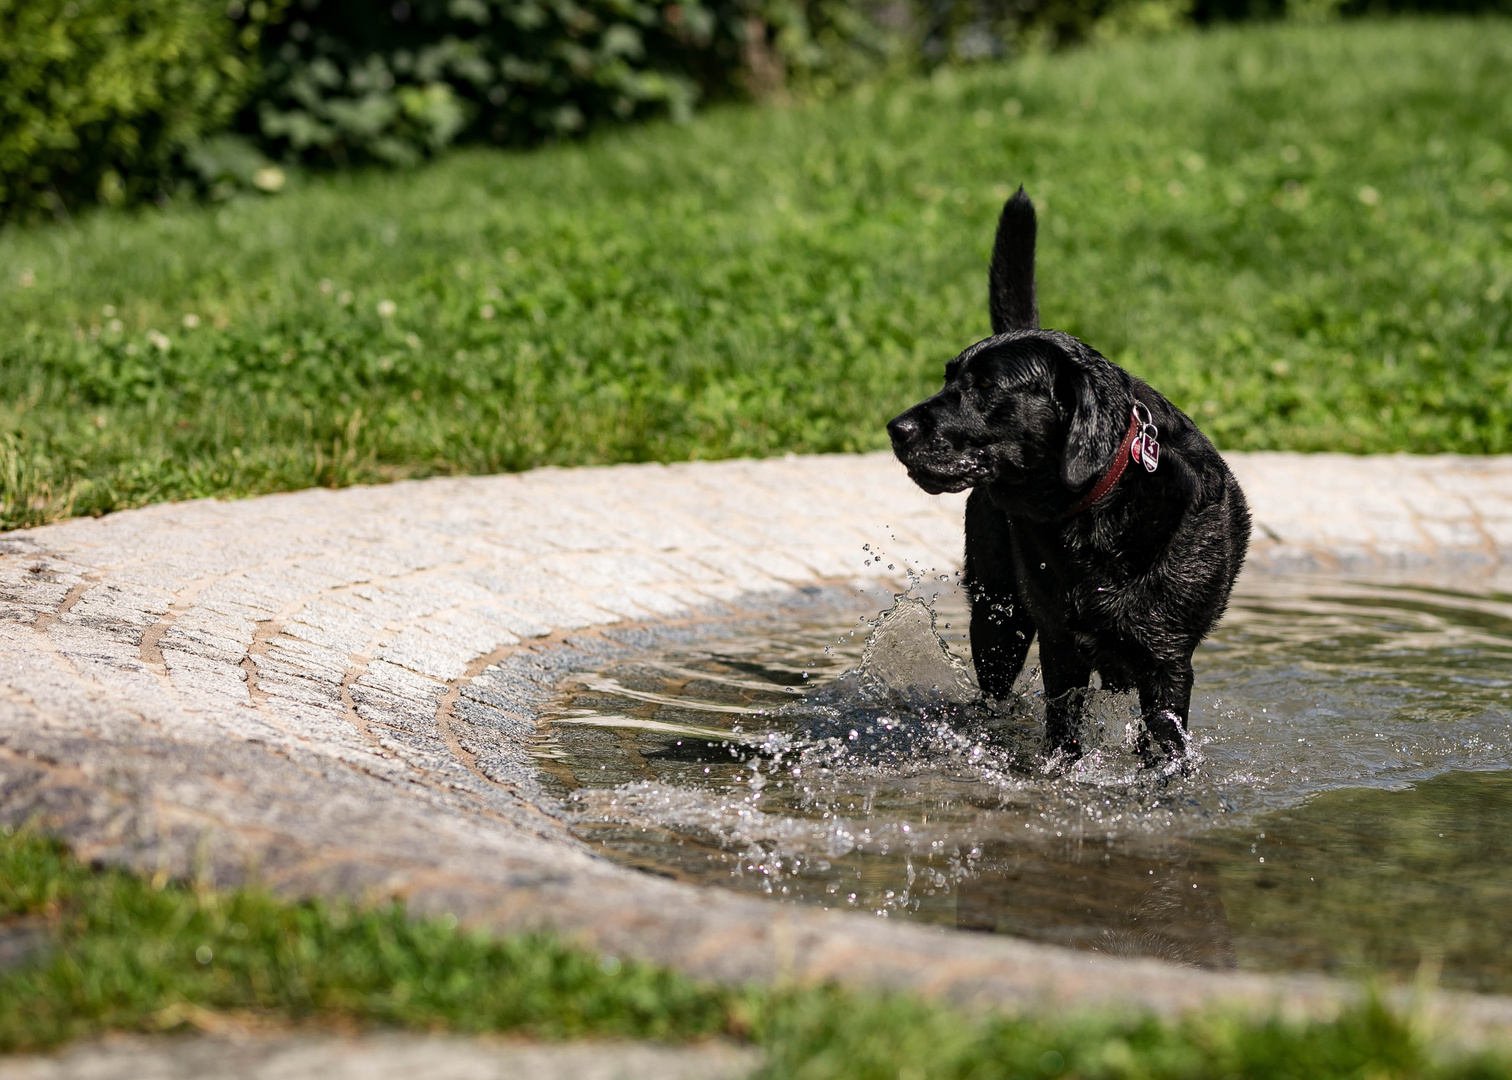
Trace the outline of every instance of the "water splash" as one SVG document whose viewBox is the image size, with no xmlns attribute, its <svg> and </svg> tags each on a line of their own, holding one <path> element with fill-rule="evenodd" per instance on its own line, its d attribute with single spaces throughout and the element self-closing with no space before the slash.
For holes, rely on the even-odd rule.
<svg viewBox="0 0 1512 1080">
<path fill-rule="evenodd" d="M 924 599 L 904 594 L 896 598 L 894 604 L 874 625 L 865 645 L 857 671 L 869 684 L 923 703 L 931 700 L 964 703 L 979 696 L 975 681 L 965 661 L 954 654 L 939 633 L 936 612 Z"/>
<path fill-rule="evenodd" d="M 1403 791 L 1428 778 L 1512 767 L 1512 601 L 1393 587 L 1271 580 L 1236 596 L 1229 618 L 1199 654 L 1192 732 L 1196 765 L 1184 776 L 1142 768 L 1134 747 L 1139 721 L 1133 696 L 1091 692 L 1085 723 L 1086 757 L 1072 763 L 1044 756 L 1041 688 L 1031 669 L 1008 702 L 986 703 L 975 692 L 960 598 L 903 596 L 853 638 L 848 618 L 768 627 L 735 639 L 617 662 L 567 682 L 543 729 L 541 757 L 580 834 L 636 866 L 830 906 L 1014 933 L 1105 951 L 1132 951 L 1200 964 L 1323 964 L 1235 936 L 1222 916 L 1242 875 L 1276 875 L 1283 858 L 1230 840 L 1343 788 Z M 1318 934 L 1320 955 L 1349 935 L 1334 927 Z M 1350 865 L 1348 851 L 1330 850 L 1329 868 Z M 1474 800 L 1454 820 L 1479 821 Z"/>
</svg>

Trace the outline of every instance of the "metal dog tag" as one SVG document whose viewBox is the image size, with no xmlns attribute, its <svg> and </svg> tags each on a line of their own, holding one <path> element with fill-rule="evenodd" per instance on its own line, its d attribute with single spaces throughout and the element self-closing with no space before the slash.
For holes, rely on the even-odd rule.
<svg viewBox="0 0 1512 1080">
<path fill-rule="evenodd" d="M 1147 472 L 1152 473 L 1157 469 L 1160 451 L 1158 440 L 1158 431 L 1147 408 L 1141 403 L 1135 402 L 1132 412 L 1132 419 L 1141 429 L 1130 445 L 1130 453 L 1133 461 L 1143 465 Z"/>
</svg>

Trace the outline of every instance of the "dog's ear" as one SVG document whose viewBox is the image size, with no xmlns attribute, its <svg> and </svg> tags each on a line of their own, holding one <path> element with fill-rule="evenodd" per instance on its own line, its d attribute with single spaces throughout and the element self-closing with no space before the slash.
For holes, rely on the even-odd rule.
<svg viewBox="0 0 1512 1080">
<path fill-rule="evenodd" d="M 1063 455 L 1062 478 L 1067 487 L 1074 491 L 1083 489 L 1109 467 L 1128 427 L 1128 410 L 1124 403 L 1127 396 L 1108 364 L 1069 364 L 1062 368 L 1062 400 L 1067 403 L 1071 414 Z"/>
<path fill-rule="evenodd" d="M 994 336 L 1013 330 L 1037 329 L 1039 325 L 1037 307 L 1035 276 L 1036 215 L 1032 201 L 1021 186 L 1004 205 L 997 229 L 989 272 L 989 312 Z"/>
</svg>

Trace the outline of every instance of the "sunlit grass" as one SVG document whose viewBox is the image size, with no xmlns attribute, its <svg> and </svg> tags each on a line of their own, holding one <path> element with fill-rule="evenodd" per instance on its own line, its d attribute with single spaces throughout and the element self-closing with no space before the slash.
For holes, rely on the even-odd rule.
<svg viewBox="0 0 1512 1080">
<path fill-rule="evenodd" d="M 658 125 L 530 154 L 467 151 L 415 172 L 318 177 L 277 198 L 87 217 L 75 223 L 0 234 L 0 444 L 0 517 L 10 525 L 167 499 L 538 465 L 882 448 L 884 420 L 937 385 L 944 359 L 986 332 L 984 263 L 1000 198 L 1022 180 L 1042 204 L 1041 308 L 1047 324 L 1078 334 L 1167 393 L 1227 448 L 1498 452 L 1512 449 L 1512 21 L 1487 20 L 1253 27 L 1039 58 L 864 91 L 821 106 L 715 111 L 685 127 Z"/>
</svg>

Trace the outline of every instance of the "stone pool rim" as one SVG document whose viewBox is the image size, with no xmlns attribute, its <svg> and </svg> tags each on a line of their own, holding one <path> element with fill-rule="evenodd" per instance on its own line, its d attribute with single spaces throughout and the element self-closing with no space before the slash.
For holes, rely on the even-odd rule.
<svg viewBox="0 0 1512 1080">
<path fill-rule="evenodd" d="M 824 980 L 916 991 L 979 1007 L 1140 1009 L 1168 1015 L 1215 1007 L 1324 1016 L 1363 993 L 1358 985 L 1321 976 L 1212 972 L 778 904 L 640 875 L 589 853 L 541 799 L 523 743 L 555 673 L 592 650 L 622 647 L 639 633 L 698 632 L 774 608 L 832 602 L 847 589 L 887 589 L 886 565 L 862 566 L 862 542 L 882 547 L 892 562 L 948 571 L 958 558 L 960 500 L 924 497 L 885 455 L 835 456 L 561 470 L 160 506 L 0 535 L 0 822 L 36 822 L 86 857 L 154 872 L 209 873 L 225 885 L 254 877 L 289 895 L 403 896 L 418 914 L 456 913 L 470 925 L 502 931 L 552 926 L 594 947 L 724 981 Z M 1227 454 L 1257 513 L 1252 572 L 1411 573 L 1501 589 L 1512 575 L 1512 458 Z M 1476 1039 L 1512 1032 L 1512 997 L 1403 989 L 1397 997 L 1434 1023 Z"/>
</svg>

